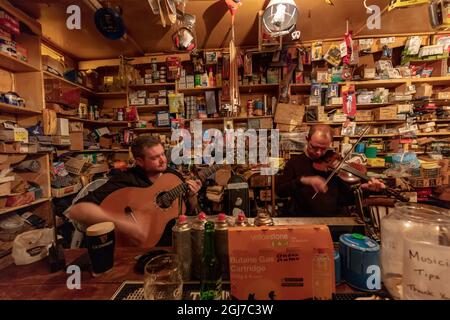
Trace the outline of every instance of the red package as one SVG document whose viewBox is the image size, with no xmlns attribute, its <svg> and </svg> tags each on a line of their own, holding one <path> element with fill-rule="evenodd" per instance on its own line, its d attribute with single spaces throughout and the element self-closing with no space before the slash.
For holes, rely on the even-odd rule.
<svg viewBox="0 0 450 320">
<path fill-rule="evenodd" d="M 20 28 L 19 21 L 10 15 L 6 12 L 2 10 L 0 10 L 0 28 L 1 28 L 13 34 L 18 35 L 20 34 Z"/>
</svg>

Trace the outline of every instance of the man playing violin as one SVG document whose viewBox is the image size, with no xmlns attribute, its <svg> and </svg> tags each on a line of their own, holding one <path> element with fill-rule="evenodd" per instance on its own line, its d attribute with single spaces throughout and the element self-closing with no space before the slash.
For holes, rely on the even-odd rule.
<svg viewBox="0 0 450 320">
<path fill-rule="evenodd" d="M 289 208 L 289 216 L 318 217 L 324 217 L 341 216 L 346 215 L 345 208 L 348 206 L 353 205 L 355 201 L 353 192 L 349 186 L 336 175 L 327 184 L 326 179 L 330 173 L 317 170 L 314 167 L 314 163 L 321 160 L 331 146 L 333 141 L 333 133 L 331 127 L 327 125 L 315 125 L 311 127 L 307 137 L 307 144 L 305 152 L 300 156 L 290 159 L 286 165 L 282 176 L 277 179 L 276 188 L 277 194 L 281 197 L 290 197 Z M 378 192 L 386 187 L 381 181 L 372 178 L 371 181 L 360 185 L 362 189 L 374 192 Z M 317 196 L 312 199 L 316 192 Z"/>
</svg>

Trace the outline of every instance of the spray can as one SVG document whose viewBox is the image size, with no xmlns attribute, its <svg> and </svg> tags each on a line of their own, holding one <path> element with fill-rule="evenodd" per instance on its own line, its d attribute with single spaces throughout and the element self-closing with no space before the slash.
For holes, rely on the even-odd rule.
<svg viewBox="0 0 450 320">
<path fill-rule="evenodd" d="M 242 212 L 240 212 L 237 217 L 235 222 L 235 226 L 238 227 L 245 227 L 249 225 L 246 217 L 244 213 Z"/>
<path fill-rule="evenodd" d="M 228 242 L 228 228 L 227 217 L 224 213 L 220 213 L 216 221 L 215 226 L 215 242 L 216 254 L 219 259 L 222 269 L 222 279 L 229 279 L 229 265 Z"/>
<path fill-rule="evenodd" d="M 191 280 L 192 268 L 192 255 L 191 232 L 191 228 L 188 223 L 186 215 L 180 215 L 175 225 L 172 229 L 172 244 L 175 252 L 178 256 L 178 258 L 181 263 L 182 273 L 182 277 L 185 282 Z"/>
<path fill-rule="evenodd" d="M 258 210 L 258 212 L 257 216 L 254 221 L 255 226 L 273 226 L 274 224 L 272 217 L 264 210 Z"/>
<path fill-rule="evenodd" d="M 203 252 L 204 244 L 204 230 L 205 224 L 207 220 L 205 212 L 200 212 L 194 222 L 192 226 L 191 236 L 192 250 L 192 274 L 194 278 L 199 279 L 200 277 Z"/>
</svg>

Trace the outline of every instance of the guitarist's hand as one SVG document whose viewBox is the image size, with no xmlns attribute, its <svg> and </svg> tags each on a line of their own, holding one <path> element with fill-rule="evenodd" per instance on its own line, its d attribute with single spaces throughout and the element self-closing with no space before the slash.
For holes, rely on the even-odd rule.
<svg viewBox="0 0 450 320">
<path fill-rule="evenodd" d="M 190 192 L 189 191 L 189 196 L 191 197 L 197 194 L 199 191 L 202 185 L 202 184 L 200 180 L 187 180 L 186 183 L 188 184 Z"/>
</svg>

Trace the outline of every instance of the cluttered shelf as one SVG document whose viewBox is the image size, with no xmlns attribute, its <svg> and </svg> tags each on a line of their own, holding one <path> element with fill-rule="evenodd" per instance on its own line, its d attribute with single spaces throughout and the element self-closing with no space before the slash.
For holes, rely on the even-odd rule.
<svg viewBox="0 0 450 320">
<path fill-rule="evenodd" d="M 239 88 L 240 92 L 248 93 L 257 92 L 262 92 L 266 90 L 278 90 L 279 88 L 279 84 L 277 83 L 275 84 L 259 84 L 243 85 L 239 85 Z"/>
<path fill-rule="evenodd" d="M 139 90 L 140 89 L 152 89 L 156 90 L 161 89 L 168 87 L 175 87 L 175 83 L 173 82 L 165 82 L 163 83 L 159 82 L 161 83 L 142 84 L 129 84 L 127 88 Z"/>
<path fill-rule="evenodd" d="M 166 104 L 156 104 L 154 105 L 140 105 L 136 106 L 137 110 L 141 112 L 147 112 L 158 111 L 164 109 L 166 109 L 170 106 Z"/>
<path fill-rule="evenodd" d="M 41 71 L 36 67 L 27 62 L 20 60 L 0 51 L 0 69 L 4 69 L 9 71 L 12 72 L 18 73 L 27 72 L 32 72 Z"/>
<path fill-rule="evenodd" d="M 21 209 L 22 209 L 38 204 L 43 203 L 52 199 L 51 197 L 46 197 L 48 198 L 42 198 L 27 204 L 19 206 L 13 207 L 9 207 L 2 209 L 0 209 L 0 215 L 2 215 L 11 212 Z"/>
<path fill-rule="evenodd" d="M 197 120 L 199 120 L 203 122 L 216 122 L 218 123 L 230 120 L 237 121 L 245 121 L 251 119 L 256 119 L 273 118 L 272 114 L 268 116 L 260 116 L 240 117 L 221 117 L 213 118 L 193 119 L 186 119 L 185 122 L 189 122 Z"/>
<path fill-rule="evenodd" d="M 136 128 L 132 129 L 133 131 L 142 133 L 145 132 L 170 132 L 171 130 L 171 128 L 169 127 L 155 127 L 151 128 Z"/>
<path fill-rule="evenodd" d="M 63 84 L 69 85 L 69 86 L 80 89 L 82 93 L 84 93 L 90 95 L 95 95 L 95 92 L 92 90 L 86 87 L 76 83 L 64 78 L 47 71 L 43 70 L 44 78 L 49 79 L 53 79 L 58 80 Z"/>
<path fill-rule="evenodd" d="M 413 83 L 411 84 L 420 83 L 427 83 L 438 86 L 443 85 L 448 85 L 450 81 L 450 76 L 443 76 L 441 77 L 435 77 L 413 78 L 390 79 L 382 80 L 374 80 L 352 81 L 343 82 L 327 83 L 316 83 L 318 84 L 329 85 L 327 84 L 349 85 L 355 85 L 355 88 L 375 88 L 380 87 L 393 88 L 406 83 Z M 310 89 L 312 83 L 301 83 L 297 84 L 291 84 L 290 88 L 298 91 Z"/>
<path fill-rule="evenodd" d="M 97 91 L 96 96 L 103 99 L 125 99 L 127 96 L 127 92 L 123 92 L 119 91 L 117 92 L 98 92 Z"/>
<path fill-rule="evenodd" d="M 378 121 L 353 121 L 357 124 L 365 124 L 376 125 L 395 124 L 403 124 L 406 122 L 403 120 L 380 120 Z M 315 121 L 313 122 L 304 122 L 304 124 L 309 125 L 325 124 L 327 125 L 334 126 L 339 126 L 344 124 L 344 122 L 339 122 Z"/>
<path fill-rule="evenodd" d="M 113 121 L 109 119 L 107 120 L 92 120 L 75 117 L 62 115 L 58 116 L 61 117 L 66 118 L 72 121 L 77 121 L 82 122 L 86 124 L 93 125 L 97 125 L 102 126 L 107 125 L 112 127 L 117 126 L 129 126 L 129 124 L 134 122 L 124 121 Z"/>
<path fill-rule="evenodd" d="M 390 133 L 388 134 L 370 134 L 364 135 L 364 138 L 390 137 L 394 137 L 402 135 L 399 133 Z M 414 135 L 419 136 L 450 136 L 450 131 L 446 131 L 448 132 L 439 132 L 421 133 L 417 133 Z M 334 138 L 342 138 L 345 136 L 341 135 L 335 135 Z M 353 135 L 349 137 L 352 138 L 357 138 L 360 136 Z"/>
<path fill-rule="evenodd" d="M 3 103 L 0 102 L 0 113 L 20 114 L 25 115 L 37 115 L 43 113 L 40 111 L 31 109 L 28 107 L 22 107 L 14 106 L 9 104 Z"/>
<path fill-rule="evenodd" d="M 217 90 L 221 90 L 223 88 L 221 87 L 196 87 L 194 88 L 178 88 L 178 90 L 180 93 L 189 94 L 193 94 L 205 91 Z"/>
</svg>

